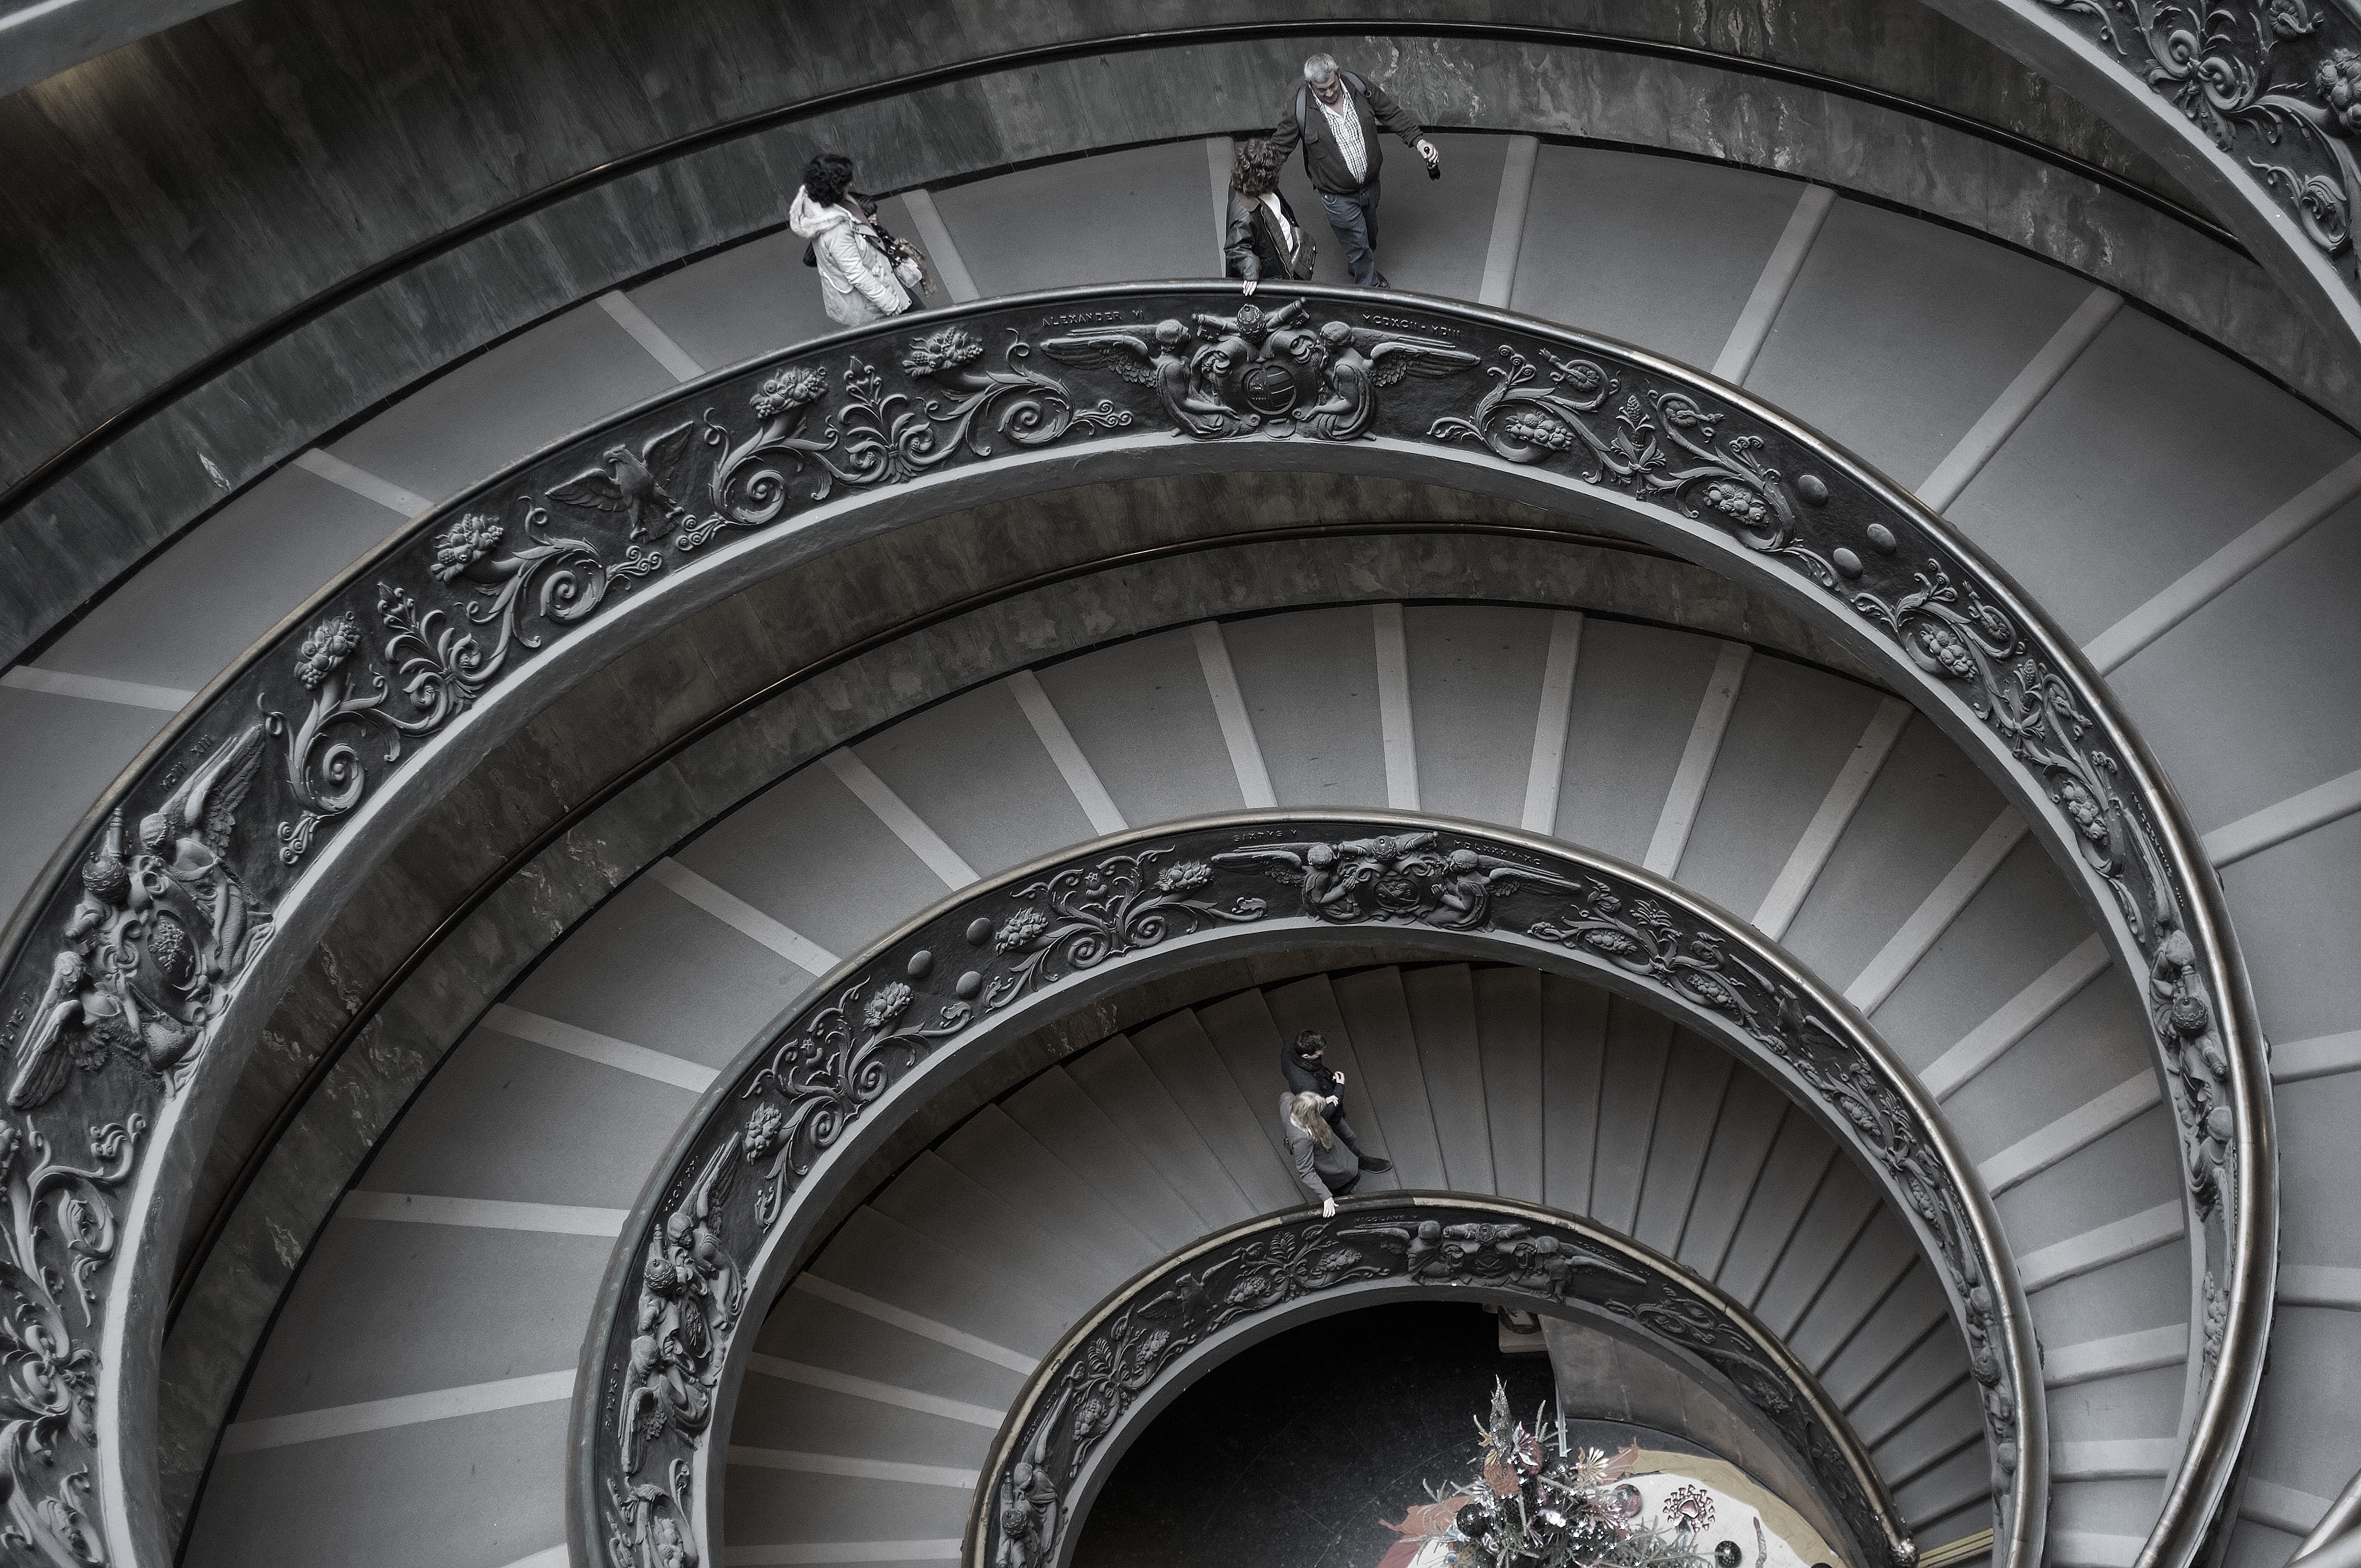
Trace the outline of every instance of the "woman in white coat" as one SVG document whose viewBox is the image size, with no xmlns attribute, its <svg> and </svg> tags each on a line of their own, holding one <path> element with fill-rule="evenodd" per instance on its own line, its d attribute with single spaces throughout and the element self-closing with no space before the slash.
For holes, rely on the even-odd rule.
<svg viewBox="0 0 2361 1568">
<path fill-rule="evenodd" d="M 914 253 L 876 225 L 874 213 L 851 189 L 853 165 L 840 154 L 816 155 L 806 167 L 804 183 L 790 204 L 789 227 L 809 242 L 805 260 L 819 271 L 825 311 L 830 319 L 844 325 L 861 325 L 909 312 L 924 274 Z"/>
</svg>

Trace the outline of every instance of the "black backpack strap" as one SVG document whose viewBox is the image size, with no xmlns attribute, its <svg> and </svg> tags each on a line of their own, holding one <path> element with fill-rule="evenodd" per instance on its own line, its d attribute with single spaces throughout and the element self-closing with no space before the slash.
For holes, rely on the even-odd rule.
<svg viewBox="0 0 2361 1568">
<path fill-rule="evenodd" d="M 1308 86 L 1300 86 L 1295 101 L 1294 107 L 1300 139 L 1308 140 L 1307 104 L 1309 94 Z"/>
</svg>

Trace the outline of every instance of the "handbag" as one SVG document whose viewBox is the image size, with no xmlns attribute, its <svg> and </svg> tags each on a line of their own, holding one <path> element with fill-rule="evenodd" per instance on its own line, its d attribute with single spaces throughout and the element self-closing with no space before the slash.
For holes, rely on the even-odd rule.
<svg viewBox="0 0 2361 1568">
<path fill-rule="evenodd" d="M 859 231 L 862 240 L 875 249 L 905 289 L 930 294 L 936 292 L 936 283 L 926 256 L 915 245 L 893 236 L 878 220 L 875 203 L 853 193 L 868 222 L 869 228 Z M 807 242 L 802 261 L 805 266 L 817 269 L 817 237 Z"/>
<path fill-rule="evenodd" d="M 1313 276 L 1317 256 L 1316 242 L 1301 224 L 1294 225 L 1298 246 L 1291 255 L 1285 245 L 1285 235 L 1271 209 L 1258 200 L 1254 204 L 1256 219 L 1268 241 L 1271 254 L 1282 258 L 1285 276 L 1292 280 L 1308 280 Z"/>
</svg>

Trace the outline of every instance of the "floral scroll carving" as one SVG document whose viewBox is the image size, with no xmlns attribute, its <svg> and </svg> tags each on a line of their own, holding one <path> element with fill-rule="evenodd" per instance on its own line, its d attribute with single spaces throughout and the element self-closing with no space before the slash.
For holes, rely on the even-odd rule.
<svg viewBox="0 0 2361 1568">
<path fill-rule="evenodd" d="M 915 1072 L 1027 997 L 1184 938 L 1284 921 L 1299 930 L 1382 925 L 1480 933 L 1568 949 L 1676 1003 L 1717 1015 L 1816 1095 L 1927 1234 L 1969 1343 L 2000 1492 L 2020 1481 L 2022 1401 L 2039 1397 L 2028 1332 L 2012 1326 L 1995 1239 L 1973 1214 L 1972 1182 L 1883 1062 L 1766 949 L 1627 868 L 1438 824 L 1323 817 L 1219 821 L 1105 848 L 965 899 L 853 966 L 796 1015 L 723 1092 L 636 1241 L 645 1270 L 603 1340 L 595 1494 L 612 1568 L 650 1568 L 645 1542 L 665 1519 L 695 1516 L 687 1491 L 730 1343 L 744 1326 L 746 1280 L 819 1162 Z M 1047 1563 L 1067 1519 L 1075 1464 L 1187 1343 L 1177 1321 L 1214 1332 L 1237 1317 L 1367 1277 L 1516 1289 L 1561 1302 L 1646 1283 L 1626 1257 L 1543 1227 L 1421 1217 L 1250 1243 L 1224 1268 L 1196 1267 L 1128 1306 L 1049 1395 L 1059 1436 L 1020 1444 L 993 1484 L 994 1563 Z M 1776 1365 L 1721 1332 L 1691 1299 L 1634 1296 L 1614 1310 L 1698 1354 L 1767 1408 L 1803 1412 Z M 1798 1427 L 1799 1450 L 1817 1463 L 1839 1451 Z"/>
<path fill-rule="evenodd" d="M 1854 1438 L 1812 1384 L 1741 1311 L 1669 1262 L 1562 1214 L 1447 1193 L 1345 1200 L 1333 1221 L 1303 1213 L 1249 1223 L 1191 1250 L 1183 1262 L 1131 1282 L 1121 1298 L 1046 1358 L 1017 1403 L 1021 1417 L 1005 1436 L 969 1530 L 967 1563 L 1042 1568 L 1056 1560 L 1087 1470 L 1137 1400 L 1174 1364 L 1231 1325 L 1334 1291 L 1386 1280 L 1437 1289 L 1474 1288 L 1548 1310 L 1578 1306 L 1610 1314 L 1717 1372 L 1792 1445 L 1864 1549 L 1905 1564 L 1916 1552 Z"/>
<path fill-rule="evenodd" d="M 2068 18 L 2255 176 L 2351 287 L 2361 273 L 2353 247 L 2354 214 L 2361 196 L 2361 169 L 2353 140 L 2361 128 L 2361 25 L 2331 0 L 2040 0 Z"/>
</svg>

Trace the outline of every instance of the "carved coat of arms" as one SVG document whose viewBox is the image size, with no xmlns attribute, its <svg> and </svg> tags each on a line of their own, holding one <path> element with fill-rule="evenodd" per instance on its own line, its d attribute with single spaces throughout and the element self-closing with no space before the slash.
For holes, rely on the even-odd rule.
<svg viewBox="0 0 2361 1568">
<path fill-rule="evenodd" d="M 1066 364 L 1114 369 L 1126 379 L 1156 389 L 1178 429 L 1198 438 L 1303 433 L 1325 440 L 1350 440 L 1367 434 L 1376 415 L 1378 391 L 1412 376 L 1436 378 L 1473 367 L 1480 357 L 1436 338 L 1388 332 L 1332 320 L 1313 328 L 1306 323 L 1306 302 L 1297 300 L 1268 312 L 1249 302 L 1230 317 L 1202 313 L 1159 322 L 1093 327 L 1043 342 L 1043 351 Z"/>
<path fill-rule="evenodd" d="M 65 940 L 17 1048 L 6 1089 L 7 1105 L 21 1112 L 43 1104 L 61 1091 L 74 1068 L 94 1072 L 116 1054 L 148 1074 L 167 1073 L 189 1058 L 238 974 L 272 927 L 269 907 L 250 895 L 228 859 L 237 809 L 252 785 L 264 754 L 264 727 L 257 724 L 193 768 L 159 809 L 138 821 L 135 841 L 126 844 L 123 814 L 118 810 L 82 870 L 82 894 L 64 929 Z"/>
</svg>

